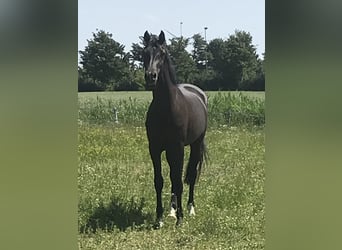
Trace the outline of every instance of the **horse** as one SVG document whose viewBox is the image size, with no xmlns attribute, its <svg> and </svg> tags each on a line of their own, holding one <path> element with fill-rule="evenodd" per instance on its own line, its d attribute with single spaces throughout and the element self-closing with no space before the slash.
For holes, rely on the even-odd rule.
<svg viewBox="0 0 342 250">
<path fill-rule="evenodd" d="M 181 84 L 177 82 L 176 76 L 166 44 L 164 31 L 160 32 L 159 36 L 151 34 L 146 30 L 143 37 L 143 62 L 145 73 L 146 89 L 152 90 L 153 98 L 148 109 L 145 123 L 149 146 L 149 151 L 154 170 L 154 185 L 156 193 L 156 220 L 155 227 L 160 228 L 163 224 L 162 218 L 163 214 L 162 199 L 161 195 L 163 187 L 163 177 L 161 171 L 161 152 L 166 151 L 166 158 L 170 168 L 171 188 L 171 203 L 169 216 L 176 218 L 176 226 L 181 225 L 183 218 L 182 200 L 183 184 L 182 180 L 184 156 L 184 147 L 190 144 L 190 156 L 186 171 L 184 182 L 189 185 L 189 195 L 187 206 L 190 216 L 195 215 L 194 191 L 195 182 L 198 181 L 199 176 L 203 162 L 206 158 L 207 152 L 204 140 L 207 127 L 207 111 L 208 99 L 204 92 L 197 86 L 190 84 Z"/>
</svg>

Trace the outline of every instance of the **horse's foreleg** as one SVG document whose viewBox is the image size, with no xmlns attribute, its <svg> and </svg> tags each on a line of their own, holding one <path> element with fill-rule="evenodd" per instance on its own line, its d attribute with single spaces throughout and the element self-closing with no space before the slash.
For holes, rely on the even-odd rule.
<svg viewBox="0 0 342 250">
<path fill-rule="evenodd" d="M 153 150 L 150 146 L 150 153 L 153 164 L 154 170 L 154 185 L 156 193 L 157 202 L 156 209 L 156 214 L 157 216 L 156 221 L 156 225 L 154 225 L 158 228 L 162 226 L 163 225 L 162 218 L 163 214 L 162 199 L 163 179 L 161 171 L 161 151 Z"/>
<path fill-rule="evenodd" d="M 184 156 L 184 145 L 180 144 L 181 145 L 175 145 L 166 150 L 166 157 L 168 162 L 170 166 L 170 174 L 172 187 L 171 190 L 172 194 L 171 199 L 171 216 L 175 208 L 176 210 L 177 225 L 181 224 L 183 216 L 182 201 L 182 196 L 183 188 L 182 175 Z"/>
</svg>

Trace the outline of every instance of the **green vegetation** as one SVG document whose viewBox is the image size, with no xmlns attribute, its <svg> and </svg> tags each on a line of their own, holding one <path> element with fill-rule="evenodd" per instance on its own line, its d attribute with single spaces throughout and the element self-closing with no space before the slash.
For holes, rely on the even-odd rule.
<svg viewBox="0 0 342 250">
<path fill-rule="evenodd" d="M 230 126 L 219 114 L 220 110 L 238 103 L 244 106 L 243 110 L 254 109 L 257 105 L 263 106 L 263 97 L 253 97 L 248 94 L 230 93 L 209 93 L 210 103 L 216 103 L 216 109 L 210 108 L 209 112 L 216 113 L 208 130 L 206 140 L 209 152 L 210 160 L 204 167 L 198 184 L 195 190 L 196 216 L 191 218 L 185 213 L 184 224 L 179 228 L 175 228 L 175 221 L 167 216 L 170 197 L 170 189 L 169 168 L 163 155 L 162 161 L 164 181 L 163 200 L 165 211 L 165 226 L 159 230 L 151 229 L 155 216 L 155 192 L 153 182 L 153 169 L 148 150 L 148 143 L 143 122 L 150 93 L 139 93 L 130 97 L 118 92 L 95 97 L 89 94 L 85 96 L 79 95 L 80 114 L 78 155 L 79 159 L 78 177 L 79 199 L 79 235 L 78 240 L 80 249 L 228 249 L 265 249 L 265 196 L 264 192 L 265 170 L 264 128 L 255 124 L 248 119 L 242 119 L 237 126 Z M 120 106 L 119 124 L 114 123 L 111 115 L 106 114 L 113 104 Z M 188 187 L 184 186 L 183 204 L 187 203 Z M 189 156 L 189 149 L 186 148 L 185 161 Z"/>
<path fill-rule="evenodd" d="M 119 124 L 139 126 L 144 126 L 146 112 L 152 96 L 150 92 L 101 92 L 97 93 L 79 93 L 79 122 L 90 124 L 114 124 L 115 118 L 115 110 L 116 108 Z M 235 92 L 208 92 L 209 102 L 209 127 L 222 125 L 233 126 L 263 126 L 265 122 L 264 92 L 260 92 Z"/>
<path fill-rule="evenodd" d="M 195 34 L 191 37 L 171 37 L 167 43 L 167 47 L 171 58 L 174 65 L 178 81 L 183 82 L 193 83 L 205 90 L 265 90 L 264 58 L 259 58 L 256 52 L 256 46 L 252 44 L 252 35 L 248 32 L 236 30 L 234 34 L 230 35 L 227 39 L 215 38 L 209 42 L 200 34 Z M 78 82 L 78 91 L 120 90 L 143 90 L 145 85 L 144 72 L 142 65 L 143 42 L 132 43 L 131 50 L 126 53 L 123 45 L 113 39 L 113 35 L 102 30 L 98 30 L 89 41 L 84 51 L 80 51 L 80 64 L 78 70 L 79 75 Z M 141 34 L 137 34 L 137 40 Z M 191 53 L 189 50 L 192 44 Z"/>
</svg>

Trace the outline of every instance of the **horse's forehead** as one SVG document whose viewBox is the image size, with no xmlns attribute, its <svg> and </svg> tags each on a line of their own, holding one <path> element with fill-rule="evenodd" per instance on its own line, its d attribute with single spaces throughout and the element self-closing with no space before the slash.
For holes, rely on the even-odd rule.
<svg viewBox="0 0 342 250">
<path fill-rule="evenodd" d="M 163 47 L 161 45 L 160 47 L 159 41 L 159 37 L 156 35 L 154 35 L 152 34 L 148 44 L 147 47 L 153 48 L 155 49 Z"/>
<path fill-rule="evenodd" d="M 158 48 L 159 47 L 158 40 L 156 39 L 151 39 L 149 45 L 151 48 Z"/>
<path fill-rule="evenodd" d="M 148 46 L 145 48 L 152 53 L 158 53 L 158 52 L 163 50 L 162 48 L 157 42 L 155 43 L 150 42 Z"/>
</svg>

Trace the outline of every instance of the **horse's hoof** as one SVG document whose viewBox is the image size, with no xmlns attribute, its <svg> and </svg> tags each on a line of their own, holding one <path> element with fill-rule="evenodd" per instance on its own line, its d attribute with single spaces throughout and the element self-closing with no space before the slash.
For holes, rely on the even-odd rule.
<svg viewBox="0 0 342 250">
<path fill-rule="evenodd" d="M 159 220 L 157 221 L 156 221 L 153 227 L 154 229 L 158 229 L 162 228 L 164 224 L 163 221 Z"/>
<path fill-rule="evenodd" d="M 192 203 L 190 203 L 189 205 L 188 203 L 187 209 L 188 207 L 189 216 L 195 216 L 195 211 L 194 207 Z"/>
<path fill-rule="evenodd" d="M 177 219 L 176 226 L 177 227 L 181 226 L 183 221 L 182 217 L 181 217 Z"/>
<path fill-rule="evenodd" d="M 175 210 L 172 206 L 170 212 L 168 216 L 170 217 L 174 217 L 173 218 L 177 219 L 176 212 L 176 208 Z"/>
</svg>

